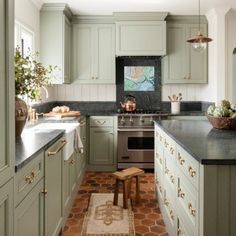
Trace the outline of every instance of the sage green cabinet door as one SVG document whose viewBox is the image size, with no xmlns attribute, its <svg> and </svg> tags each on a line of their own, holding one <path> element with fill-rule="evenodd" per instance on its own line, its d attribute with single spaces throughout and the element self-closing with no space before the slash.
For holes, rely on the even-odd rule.
<svg viewBox="0 0 236 236">
<path fill-rule="evenodd" d="M 49 148 L 45 153 L 45 187 L 48 192 L 45 199 L 45 236 L 54 236 L 58 235 L 61 227 L 63 215 L 62 188 L 63 179 L 62 178 L 62 150 L 58 151 L 63 143 L 62 138 Z M 55 154 L 50 155 L 50 151 Z"/>
<path fill-rule="evenodd" d="M 73 58 L 74 59 L 73 64 L 73 80 L 78 83 L 88 83 L 92 80 L 92 76 L 94 79 L 93 70 L 94 59 L 93 56 L 94 49 L 93 40 L 93 28 L 91 25 L 87 24 L 81 24 L 77 25 L 73 25 Z"/>
<path fill-rule="evenodd" d="M 11 179 L 11 180 L 1 187 L 0 188 L 0 235 L 3 236 L 13 236 L 13 179 Z"/>
<path fill-rule="evenodd" d="M 207 83 L 207 71 L 208 73 L 207 66 L 207 50 L 204 50 L 206 51 L 200 53 L 195 51 L 192 46 L 188 43 L 188 48 L 189 54 L 188 52 L 189 58 L 189 78 L 188 76 L 189 83 Z M 187 34 L 187 38 L 198 34 L 199 28 L 197 24 L 191 24 L 186 27 Z M 201 25 L 201 32 L 205 35 L 207 35 L 207 29 L 206 25 Z"/>
<path fill-rule="evenodd" d="M 186 28 L 184 24 L 174 24 L 172 25 L 168 25 L 167 28 L 167 56 L 163 57 L 162 62 L 163 69 L 162 70 L 162 74 L 165 83 L 170 83 L 174 82 L 176 83 L 180 82 L 185 81 L 189 73 L 188 70 L 187 54 L 186 39 L 185 32 Z"/>
<path fill-rule="evenodd" d="M 58 6 L 55 4 L 44 4 L 40 12 L 40 59 L 44 65 L 50 65 L 59 67 L 53 72 L 53 77 L 52 84 L 57 84 L 70 83 L 70 54 L 71 46 L 70 42 L 71 38 L 71 24 L 69 19 L 64 13 L 64 11 L 68 11 L 68 8 L 65 6 Z"/>
<path fill-rule="evenodd" d="M 15 139 L 14 119 L 15 115 L 14 106 L 15 102 L 14 101 L 14 55 L 13 51 L 14 49 L 14 34 L 13 36 L 14 28 L 13 20 L 14 13 L 13 0 L 0 0 L 0 105 L 1 109 L 0 118 L 0 186 L 7 182 L 14 174 L 14 167 L 15 151 L 14 147 Z"/>
<path fill-rule="evenodd" d="M 94 36 L 95 42 L 95 58 L 97 58 L 98 59 L 94 61 L 94 72 L 96 80 L 100 83 L 115 83 L 115 27 L 116 26 L 107 24 L 101 25 L 102 24 L 95 26 L 95 38 Z"/>
<path fill-rule="evenodd" d="M 115 26 L 112 24 L 78 24 L 73 26 L 73 60 L 73 78 L 74 82 L 78 83 L 87 84 L 108 84 L 115 83 Z"/>
<path fill-rule="evenodd" d="M 68 160 L 63 161 L 63 211 L 64 217 L 68 217 L 67 216 L 69 210 L 70 198 L 71 200 L 70 195 L 71 191 L 70 190 L 70 186 L 69 182 L 70 178 L 69 167 L 69 160 Z"/>
<path fill-rule="evenodd" d="M 76 153 L 74 153 L 70 159 L 69 162 L 69 174 L 70 172 L 69 183 L 71 195 L 74 191 L 76 186 L 76 162 L 75 157 L 76 159 Z"/>
<path fill-rule="evenodd" d="M 207 83 L 207 49 L 205 52 L 201 53 L 195 51 L 190 43 L 186 42 L 187 39 L 194 35 L 198 34 L 198 24 L 191 24 L 167 23 L 167 56 L 163 57 L 162 62 L 162 80 L 164 84 L 177 84 L 181 83 L 188 84 L 200 84 Z M 206 24 L 201 24 L 201 31 L 205 36 L 207 33 L 207 28 Z"/>
<path fill-rule="evenodd" d="M 38 183 L 26 197 L 18 206 L 15 210 L 14 215 L 14 235 L 17 236 L 44 236 L 44 195 L 40 192 L 43 190 L 44 186 L 44 180 L 42 179 Z"/>
<path fill-rule="evenodd" d="M 114 134 L 113 127 L 106 127 L 96 128 L 90 127 L 90 159 L 89 164 L 100 165 L 110 165 L 114 163 Z"/>
</svg>

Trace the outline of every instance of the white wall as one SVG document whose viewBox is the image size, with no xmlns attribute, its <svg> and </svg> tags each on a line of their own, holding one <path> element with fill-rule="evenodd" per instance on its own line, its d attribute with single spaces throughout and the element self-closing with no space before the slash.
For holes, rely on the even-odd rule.
<svg viewBox="0 0 236 236">
<path fill-rule="evenodd" d="M 40 47 L 40 41 L 39 43 L 40 35 L 40 19 L 39 8 L 32 2 L 35 0 L 15 0 L 15 18 L 20 22 L 23 24 L 32 31 L 34 32 L 35 36 L 35 51 L 39 51 Z"/>
<path fill-rule="evenodd" d="M 236 9 L 231 9 L 226 16 L 226 27 L 227 35 L 226 40 L 227 46 L 226 57 L 227 73 L 226 90 L 228 99 L 234 102 L 236 102 L 236 54 L 234 57 L 234 74 L 233 71 L 233 51 L 235 47 L 236 49 Z"/>
</svg>

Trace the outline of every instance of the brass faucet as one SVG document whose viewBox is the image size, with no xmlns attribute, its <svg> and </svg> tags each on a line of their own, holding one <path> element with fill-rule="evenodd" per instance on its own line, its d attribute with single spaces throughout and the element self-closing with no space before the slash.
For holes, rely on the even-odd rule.
<svg viewBox="0 0 236 236">
<path fill-rule="evenodd" d="M 38 118 L 36 111 L 36 109 L 35 109 L 30 106 L 28 110 L 28 120 L 30 123 L 31 124 L 35 124 L 37 122 Z"/>
</svg>

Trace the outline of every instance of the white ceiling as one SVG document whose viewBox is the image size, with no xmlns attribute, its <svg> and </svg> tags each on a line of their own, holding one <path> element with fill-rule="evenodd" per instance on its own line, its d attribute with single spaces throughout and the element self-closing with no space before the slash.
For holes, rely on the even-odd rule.
<svg viewBox="0 0 236 236">
<path fill-rule="evenodd" d="M 198 14 L 198 0 L 42 0 L 43 2 L 48 3 L 68 3 L 72 10 L 74 14 L 83 14 L 104 15 L 108 15 L 113 13 L 111 12 L 143 12 L 162 11 L 166 11 L 172 14 L 181 14 L 185 15 L 192 14 Z M 214 8 L 223 7 L 227 7 L 236 8 L 236 0 L 201 0 L 201 14 L 206 14 L 210 9 Z"/>
</svg>

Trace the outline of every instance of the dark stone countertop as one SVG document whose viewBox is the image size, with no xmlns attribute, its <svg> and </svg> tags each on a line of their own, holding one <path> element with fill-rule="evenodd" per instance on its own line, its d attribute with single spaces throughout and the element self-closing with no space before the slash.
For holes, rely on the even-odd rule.
<svg viewBox="0 0 236 236">
<path fill-rule="evenodd" d="M 35 132 L 23 132 L 22 136 L 18 138 L 16 138 L 16 154 L 15 165 L 15 169 L 16 173 L 19 170 L 34 158 L 41 152 L 45 150 L 49 147 L 60 138 L 64 135 L 64 130 L 45 130 L 39 133 Z"/>
<path fill-rule="evenodd" d="M 192 156 L 198 161 L 202 164 L 221 165 L 236 165 L 236 130 L 222 130 L 214 129 L 208 121 L 190 120 L 164 120 L 160 121 L 156 121 L 156 125 L 160 127 Z"/>
<path fill-rule="evenodd" d="M 168 114 L 168 116 L 205 116 L 205 112 L 201 111 L 181 111 L 181 112 L 177 114 L 173 114 L 169 112 L 167 112 Z"/>
</svg>

